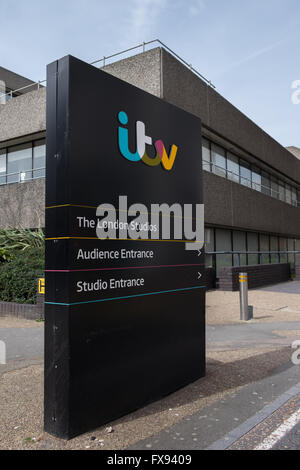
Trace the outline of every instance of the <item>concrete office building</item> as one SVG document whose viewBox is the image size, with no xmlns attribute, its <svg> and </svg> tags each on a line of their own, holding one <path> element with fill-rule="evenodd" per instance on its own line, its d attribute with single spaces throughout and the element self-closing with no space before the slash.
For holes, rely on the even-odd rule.
<svg viewBox="0 0 300 470">
<path fill-rule="evenodd" d="M 207 255 L 206 264 L 219 277 L 223 266 L 249 265 L 263 272 L 265 266 L 277 265 L 300 264 L 300 254 L 287 254 L 286 251 L 300 250 L 300 150 L 295 147 L 284 148 L 224 98 L 212 87 L 194 73 L 164 48 L 159 47 L 105 66 L 104 70 L 201 118 L 203 125 L 203 153 L 206 251 L 273 252 L 261 254 L 256 253 Z M 46 108 L 46 88 L 33 89 L 26 88 L 20 96 L 15 96 L 0 105 L 0 227 L 20 226 L 33 228 L 44 225 L 45 156 Z M 0 68 L 0 80 L 6 81 L 8 90 L 14 89 L 16 76 Z M 23 86 L 28 83 L 25 79 L 17 84 Z"/>
</svg>

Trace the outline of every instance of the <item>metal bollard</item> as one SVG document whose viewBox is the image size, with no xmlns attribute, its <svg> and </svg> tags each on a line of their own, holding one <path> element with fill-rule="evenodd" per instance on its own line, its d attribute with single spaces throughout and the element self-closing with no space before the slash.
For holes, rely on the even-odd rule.
<svg viewBox="0 0 300 470">
<path fill-rule="evenodd" d="M 240 320 L 244 321 L 248 321 L 250 318 L 249 319 L 248 298 L 248 277 L 247 273 L 239 273 L 239 277 L 240 297 Z"/>
</svg>

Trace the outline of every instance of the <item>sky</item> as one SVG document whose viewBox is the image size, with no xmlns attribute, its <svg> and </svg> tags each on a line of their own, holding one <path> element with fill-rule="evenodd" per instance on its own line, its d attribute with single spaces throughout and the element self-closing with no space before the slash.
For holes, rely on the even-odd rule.
<svg viewBox="0 0 300 470">
<path fill-rule="evenodd" d="M 0 30 L 0 65 L 36 81 L 46 78 L 46 64 L 69 54 L 89 62 L 134 46 L 142 42 L 158 38 L 214 83 L 216 90 L 284 146 L 294 145 L 300 147 L 300 104 L 292 104 L 292 94 L 300 88 L 300 0 L 101 0 L 0 0 L 1 25 Z M 298 89 L 291 89 L 294 82 Z"/>
</svg>

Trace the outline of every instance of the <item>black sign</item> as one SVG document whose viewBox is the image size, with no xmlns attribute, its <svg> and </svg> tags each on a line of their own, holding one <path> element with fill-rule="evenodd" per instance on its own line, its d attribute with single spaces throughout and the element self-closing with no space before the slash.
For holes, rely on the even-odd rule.
<svg viewBox="0 0 300 470">
<path fill-rule="evenodd" d="M 47 164 L 46 197 L 45 408 L 45 430 L 57 436 L 69 438 L 108 422 L 160 398 L 205 374 L 205 290 L 203 284 L 204 259 L 203 242 L 201 123 L 199 119 L 135 87 L 72 57 L 68 56 L 48 66 L 47 91 Z"/>
</svg>

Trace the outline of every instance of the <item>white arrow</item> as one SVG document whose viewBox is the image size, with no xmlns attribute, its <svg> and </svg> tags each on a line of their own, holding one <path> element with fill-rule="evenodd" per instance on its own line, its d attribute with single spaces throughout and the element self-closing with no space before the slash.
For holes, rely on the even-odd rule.
<svg viewBox="0 0 300 470">
<path fill-rule="evenodd" d="M 202 275 L 199 271 L 198 273 L 198 278 L 199 280 L 202 276 Z"/>
</svg>

